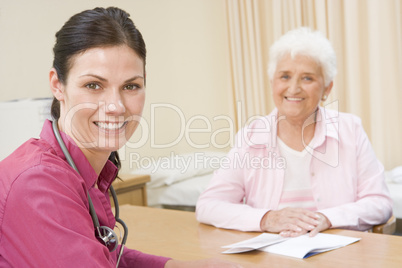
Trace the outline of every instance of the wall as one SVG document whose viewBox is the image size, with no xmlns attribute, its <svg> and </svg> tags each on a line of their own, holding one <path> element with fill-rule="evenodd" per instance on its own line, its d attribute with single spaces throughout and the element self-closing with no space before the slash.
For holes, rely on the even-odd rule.
<svg viewBox="0 0 402 268">
<path fill-rule="evenodd" d="M 229 63 L 224 0 L 156 0 L 84 1 L 80 0 L 64 1 L 41 0 L 37 1 L 19 0 L 10 1 L 0 0 L 0 101 L 24 98 L 51 97 L 48 82 L 48 73 L 52 63 L 52 48 L 55 40 L 54 35 L 71 15 L 86 9 L 101 6 L 105 7 L 115 5 L 124 9 L 130 13 L 133 20 L 142 33 L 146 42 L 148 51 L 147 64 L 147 98 L 143 123 L 128 145 L 120 151 L 123 162 L 123 173 L 136 166 L 139 157 L 156 157 L 193 151 L 214 150 L 226 150 L 230 147 L 231 135 L 229 88 Z"/>
</svg>

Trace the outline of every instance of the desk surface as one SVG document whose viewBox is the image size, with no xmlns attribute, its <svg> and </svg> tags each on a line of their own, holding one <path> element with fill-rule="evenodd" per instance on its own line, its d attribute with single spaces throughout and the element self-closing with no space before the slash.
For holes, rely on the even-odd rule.
<svg viewBox="0 0 402 268">
<path fill-rule="evenodd" d="M 150 181 L 150 175 L 144 175 L 140 174 L 136 175 L 128 174 L 119 174 L 119 177 L 122 179 L 116 179 L 113 183 L 113 187 L 116 191 L 122 189 L 122 188 L 126 188 L 131 186 L 140 185 L 144 185 L 148 182 Z"/>
<path fill-rule="evenodd" d="M 342 248 L 319 254 L 303 260 L 264 252 L 256 251 L 239 254 L 220 254 L 223 250 L 221 246 L 237 242 L 257 236 L 259 233 L 237 231 L 221 229 L 198 223 L 193 212 L 180 211 L 125 205 L 120 207 L 120 216 L 127 225 L 129 230 L 127 245 L 130 248 L 139 250 L 146 253 L 170 257 L 175 259 L 190 260 L 209 258 L 219 258 L 242 264 L 245 267 L 353 267 L 402 267 L 402 237 L 397 236 L 342 230 L 330 230 L 325 232 L 335 234 L 362 238 L 360 241 Z"/>
</svg>

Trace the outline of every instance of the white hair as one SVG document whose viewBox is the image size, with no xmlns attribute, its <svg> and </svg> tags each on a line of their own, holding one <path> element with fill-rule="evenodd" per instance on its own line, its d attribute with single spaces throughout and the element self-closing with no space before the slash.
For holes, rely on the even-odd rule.
<svg viewBox="0 0 402 268">
<path fill-rule="evenodd" d="M 293 58 L 297 55 L 301 55 L 310 57 L 315 60 L 317 64 L 319 64 L 322 69 L 324 77 L 325 86 L 328 86 L 333 80 L 337 72 L 336 61 L 336 54 L 329 40 L 319 31 L 313 31 L 309 28 L 305 27 L 300 27 L 302 28 L 295 29 L 288 32 L 279 38 L 270 48 L 270 58 L 268 66 L 268 75 L 271 81 L 272 80 L 278 63 L 283 57 L 289 55 Z"/>
</svg>

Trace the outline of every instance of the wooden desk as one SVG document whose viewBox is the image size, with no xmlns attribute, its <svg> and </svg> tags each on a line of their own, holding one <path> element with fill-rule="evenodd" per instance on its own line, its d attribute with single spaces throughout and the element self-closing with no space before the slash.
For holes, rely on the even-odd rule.
<svg viewBox="0 0 402 268">
<path fill-rule="evenodd" d="M 330 230 L 325 233 L 336 234 L 361 238 L 360 241 L 342 248 L 319 254 L 303 260 L 259 251 L 231 255 L 221 254 L 223 250 L 221 246 L 237 242 L 256 236 L 260 233 L 234 231 L 221 229 L 198 223 L 193 212 L 178 211 L 145 207 L 130 206 L 126 205 L 120 207 L 120 217 L 125 221 L 129 230 L 127 246 L 150 254 L 165 256 L 183 260 L 191 260 L 207 258 L 219 258 L 242 264 L 245 267 L 332 267 L 336 268 L 343 267 L 373 267 L 377 268 L 402 267 L 402 237 L 396 236 L 361 232 L 342 230 Z"/>
<path fill-rule="evenodd" d="M 130 205 L 147 206 L 147 202 L 146 183 L 150 181 L 150 175 L 139 175 L 123 174 L 118 176 L 122 179 L 121 180 L 117 179 L 112 184 L 117 196 L 119 205 L 129 204 Z M 114 204 L 112 198 L 111 197 L 112 206 L 113 208 Z"/>
</svg>

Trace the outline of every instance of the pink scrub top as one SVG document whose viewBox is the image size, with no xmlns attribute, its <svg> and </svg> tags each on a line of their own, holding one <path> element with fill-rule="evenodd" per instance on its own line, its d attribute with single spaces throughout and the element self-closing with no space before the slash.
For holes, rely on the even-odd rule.
<svg viewBox="0 0 402 268">
<path fill-rule="evenodd" d="M 46 121 L 39 139 L 31 139 L 26 142 L 0 163 L 0 267 L 115 267 L 120 246 L 115 252 L 110 252 L 95 236 L 94 228 L 88 205 L 87 190 L 91 198 L 101 226 L 107 226 L 113 229 L 115 225 L 115 219 L 111 209 L 108 188 L 117 175 L 117 167 L 109 160 L 98 177 L 82 152 L 70 138 L 62 132 L 62 137 L 80 173 L 80 175 L 70 167 L 53 133 L 50 121 Z M 150 255 L 125 248 L 119 267 L 163 267 L 169 258 Z M 97 188 L 94 186 L 97 180 Z"/>
</svg>

